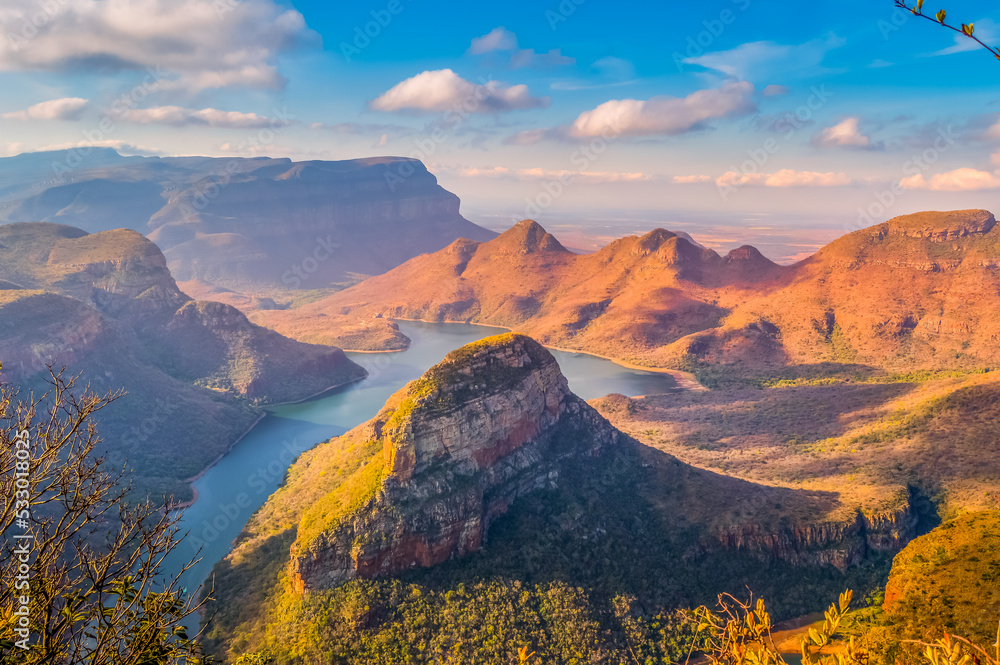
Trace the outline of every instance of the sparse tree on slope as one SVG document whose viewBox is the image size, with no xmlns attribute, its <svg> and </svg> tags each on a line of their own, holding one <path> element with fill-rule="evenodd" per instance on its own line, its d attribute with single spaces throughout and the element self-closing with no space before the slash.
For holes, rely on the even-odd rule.
<svg viewBox="0 0 1000 665">
<path fill-rule="evenodd" d="M 0 663 L 24 665 L 160 665 L 209 663 L 196 642 L 184 633 L 183 620 L 198 610 L 178 587 L 176 578 L 164 575 L 160 568 L 165 557 L 178 543 L 174 521 L 167 509 L 130 494 L 125 469 L 112 469 L 102 456 L 94 415 L 123 394 L 96 395 L 86 389 L 78 390 L 73 380 L 53 371 L 50 391 L 41 398 L 21 398 L 12 387 L 0 384 L 0 529 L 5 535 L 0 563 Z"/>
</svg>

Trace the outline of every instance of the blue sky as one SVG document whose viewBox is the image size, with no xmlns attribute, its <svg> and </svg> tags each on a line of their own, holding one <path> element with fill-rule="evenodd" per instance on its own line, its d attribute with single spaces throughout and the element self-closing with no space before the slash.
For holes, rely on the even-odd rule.
<svg viewBox="0 0 1000 665">
<path fill-rule="evenodd" d="M 420 157 L 472 212 L 497 224 L 522 216 L 556 220 L 658 212 L 672 220 L 717 218 L 722 226 L 791 225 L 840 231 L 919 209 L 995 208 L 1000 185 L 1000 63 L 968 40 L 893 8 L 891 0 L 797 3 L 751 0 L 637 5 L 601 0 L 487 3 L 399 1 L 279 3 L 267 0 L 8 0 L 0 16 L 0 155 L 82 144 L 109 145 L 134 154 L 284 155 L 295 159 L 339 159 L 388 154 Z M 977 35 L 1000 45 L 1000 11 L 994 2 L 947 1 L 944 6 L 955 21 L 975 22 Z"/>
</svg>

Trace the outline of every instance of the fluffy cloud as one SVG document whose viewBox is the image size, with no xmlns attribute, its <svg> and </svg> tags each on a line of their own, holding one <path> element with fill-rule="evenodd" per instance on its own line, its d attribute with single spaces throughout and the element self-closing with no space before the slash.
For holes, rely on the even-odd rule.
<svg viewBox="0 0 1000 665">
<path fill-rule="evenodd" d="M 0 70 L 16 71 L 143 70 L 150 68 L 166 73 L 158 87 L 165 89 L 199 90 L 229 86 L 283 88 L 284 80 L 275 67 L 278 54 L 295 46 L 310 34 L 301 14 L 269 0 L 145 0 L 138 2 L 131 0 L 65 0 L 41 5 L 34 0 L 5 0 L 0 16 Z"/>
<path fill-rule="evenodd" d="M 735 187 L 747 185 L 755 185 L 771 187 L 800 187 L 804 186 L 821 187 L 830 187 L 850 185 L 852 181 L 845 173 L 802 171 L 798 171 L 791 169 L 782 169 L 772 174 L 756 173 L 745 174 L 730 170 L 715 180 L 718 187 Z"/>
<path fill-rule="evenodd" d="M 824 128 L 815 139 L 816 144 L 825 147 L 838 147 L 869 148 L 873 147 L 870 137 L 861 133 L 859 129 L 860 118 L 850 117 L 831 127 Z"/>
<path fill-rule="evenodd" d="M 138 124 L 159 124 L 177 127 L 197 125 L 222 128 L 243 128 L 252 129 L 270 127 L 272 119 L 252 113 L 246 113 L 231 111 L 223 111 L 212 108 L 197 110 L 184 108 L 176 106 L 162 106 L 145 109 L 131 109 L 124 114 L 123 120 Z"/>
<path fill-rule="evenodd" d="M 934 175 L 927 179 L 920 173 L 900 180 L 900 186 L 906 189 L 925 189 L 935 191 L 970 191 L 1000 188 L 1000 178 L 991 173 L 971 168 L 961 168 L 951 171 Z"/>
<path fill-rule="evenodd" d="M 532 97 L 526 85 L 507 86 L 501 82 L 491 81 L 478 85 L 462 78 L 450 69 L 423 72 L 401 82 L 370 103 L 372 109 L 384 111 L 401 111 L 406 110 L 428 112 L 452 110 L 469 112 L 490 113 L 545 107 L 549 105 L 549 98 Z"/>
<path fill-rule="evenodd" d="M 3 114 L 2 118 L 6 119 L 26 121 L 31 120 L 73 120 L 78 119 L 89 101 L 81 98 L 63 98 L 39 103 L 31 106 L 24 110 Z"/>
<path fill-rule="evenodd" d="M 711 176 L 705 175 L 683 175 L 681 176 L 673 176 L 672 182 L 676 184 L 693 184 L 707 182 L 712 180 Z"/>
<path fill-rule="evenodd" d="M 701 127 L 706 120 L 744 115 L 757 111 L 752 99 L 754 87 L 749 81 L 727 83 L 718 89 L 699 90 L 683 98 L 659 97 L 646 100 L 625 99 L 608 101 L 589 111 L 582 113 L 569 128 L 570 134 L 575 137 L 599 136 L 605 133 L 639 136 L 644 135 L 673 135 L 685 133 Z"/>
</svg>

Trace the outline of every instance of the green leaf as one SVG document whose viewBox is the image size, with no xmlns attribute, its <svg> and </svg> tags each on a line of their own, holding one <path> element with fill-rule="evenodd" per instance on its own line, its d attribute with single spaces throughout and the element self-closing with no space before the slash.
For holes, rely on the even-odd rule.
<svg viewBox="0 0 1000 665">
<path fill-rule="evenodd" d="M 961 28 L 963 33 L 971 37 L 974 31 L 974 24 L 970 23 L 971 24 L 962 24 Z"/>
<path fill-rule="evenodd" d="M 940 22 L 938 23 L 944 24 L 944 23 L 946 16 L 946 11 L 944 10 L 939 10 L 936 15 L 936 19 Z"/>
</svg>

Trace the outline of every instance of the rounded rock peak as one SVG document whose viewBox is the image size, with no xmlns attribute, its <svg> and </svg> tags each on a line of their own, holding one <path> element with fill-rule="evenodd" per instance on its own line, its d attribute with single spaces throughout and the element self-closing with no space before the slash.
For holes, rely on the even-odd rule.
<svg viewBox="0 0 1000 665">
<path fill-rule="evenodd" d="M 570 253 L 555 237 L 550 234 L 539 224 L 533 220 L 526 219 L 519 222 L 496 238 L 492 243 L 508 252 L 526 254 L 550 252 L 565 253 Z"/>
<path fill-rule="evenodd" d="M 438 383 L 452 381 L 465 382 L 483 372 L 492 374 L 491 366 L 500 365 L 527 372 L 554 364 L 556 360 L 546 348 L 530 337 L 519 333 L 509 332 L 478 340 L 449 353 L 442 362 L 428 370 L 424 376 Z"/>
<path fill-rule="evenodd" d="M 639 238 L 637 244 L 639 250 L 649 253 L 653 252 L 660 248 L 662 245 L 670 240 L 679 237 L 674 233 L 662 228 L 657 228 L 647 233 Z"/>
<path fill-rule="evenodd" d="M 762 261 L 771 262 L 757 248 L 751 245 L 743 245 L 730 251 L 726 257 L 727 262 L 755 262 Z"/>
</svg>

